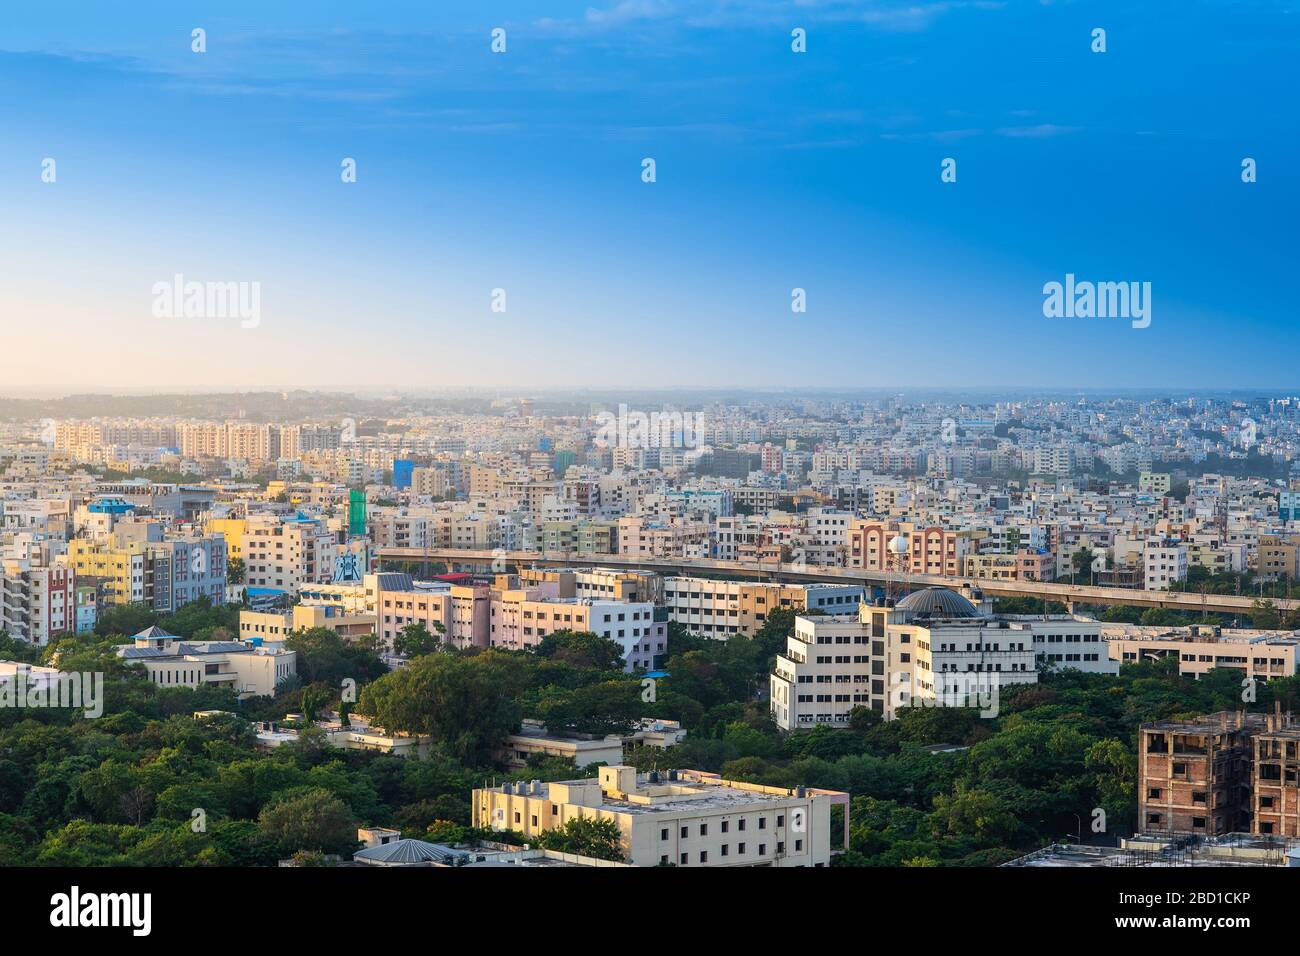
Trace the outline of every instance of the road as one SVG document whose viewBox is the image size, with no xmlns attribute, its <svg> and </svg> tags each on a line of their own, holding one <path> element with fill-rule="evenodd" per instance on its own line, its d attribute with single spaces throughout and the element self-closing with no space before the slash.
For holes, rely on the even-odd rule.
<svg viewBox="0 0 1300 956">
<path fill-rule="evenodd" d="M 594 566 L 632 570 L 639 569 L 684 576 L 703 573 L 729 577 L 796 582 L 861 583 L 867 586 L 884 586 L 888 583 L 884 572 L 772 562 L 737 562 L 709 559 L 657 558 L 565 552 L 398 548 L 377 548 L 376 555 L 382 561 L 444 562 L 448 566 L 483 568 L 515 566 L 582 567 Z M 1057 601 L 1066 604 L 1117 605 L 1238 614 L 1249 612 L 1254 596 L 1203 594 L 1078 585 L 1065 583 L 991 579 L 919 574 L 895 574 L 888 576 L 894 586 L 908 589 L 927 586 L 961 587 L 975 584 L 991 597 L 1027 597 Z M 1300 605 L 1300 600 L 1275 600 L 1279 609 L 1293 609 Z"/>
</svg>

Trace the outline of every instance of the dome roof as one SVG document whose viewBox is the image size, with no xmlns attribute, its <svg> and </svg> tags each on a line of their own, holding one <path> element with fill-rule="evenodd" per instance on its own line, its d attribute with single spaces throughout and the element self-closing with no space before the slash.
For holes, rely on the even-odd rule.
<svg viewBox="0 0 1300 956">
<path fill-rule="evenodd" d="M 964 618 L 980 616 L 975 606 L 969 601 L 953 590 L 941 587 L 929 587 L 911 593 L 897 604 L 897 609 L 909 611 L 918 616 L 937 618 Z"/>
<path fill-rule="evenodd" d="M 411 838 L 404 838 L 385 844 L 361 850 L 353 854 L 353 860 L 382 865 L 459 864 L 468 862 L 470 858 L 468 854 L 445 846 Z"/>
</svg>

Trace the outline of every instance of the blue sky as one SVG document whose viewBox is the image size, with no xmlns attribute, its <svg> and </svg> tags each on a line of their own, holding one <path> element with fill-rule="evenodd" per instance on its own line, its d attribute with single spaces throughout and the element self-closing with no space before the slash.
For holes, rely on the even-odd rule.
<svg viewBox="0 0 1300 956">
<path fill-rule="evenodd" d="M 130 387 L 800 385 L 868 386 L 1289 387 L 1299 338 L 1294 289 L 1298 245 L 1300 6 L 1268 2 L 1136 3 L 837 0 L 589 0 L 585 2 L 58 3 L 10 7 L 0 28 L 0 305 L 5 327 L 0 383 Z M 1137 331 L 1122 319 L 1045 319 L 1042 287 L 1070 271 L 1083 279 L 1152 283 L 1152 326 Z M 242 329 L 237 319 L 155 317 L 151 286 L 179 273 L 192 280 L 260 282 L 261 323 Z M 1257 159 L 1259 182 L 1241 183 L 1242 157 Z M 807 313 L 791 313 L 791 288 L 807 289 Z M 358 182 L 340 182 L 342 158 L 357 159 Z M 492 28 L 506 29 L 507 53 L 490 52 Z M 207 53 L 190 51 L 192 28 L 207 30 Z M 807 30 L 807 53 L 790 51 L 792 28 Z M 940 182 L 943 158 L 957 160 L 957 183 Z M 1090 52 L 1092 28 L 1106 29 L 1107 52 Z M 43 158 L 56 159 L 57 183 L 40 182 Z M 657 183 L 641 182 L 642 158 L 656 159 Z M 506 289 L 507 312 L 490 311 L 492 289 Z"/>
</svg>

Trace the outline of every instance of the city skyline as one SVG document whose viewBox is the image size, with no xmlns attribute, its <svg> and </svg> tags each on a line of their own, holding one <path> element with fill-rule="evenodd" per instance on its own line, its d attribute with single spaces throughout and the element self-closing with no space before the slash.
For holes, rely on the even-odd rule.
<svg viewBox="0 0 1300 956">
<path fill-rule="evenodd" d="M 0 37 L 0 72 L 10 137 L 0 161 L 0 195 L 13 225 L 0 240 L 8 268 L 0 304 L 13 324 L 0 363 L 5 390 L 191 389 L 501 387 L 834 387 L 1087 389 L 1285 388 L 1291 344 L 1289 265 L 1298 184 L 1286 162 L 1298 141 L 1285 107 L 1297 31 L 1281 4 L 1207 3 L 1163 20 L 1142 5 L 842 2 L 689 5 L 631 0 L 598 5 L 456 4 L 434 13 L 408 2 L 365 11 L 341 4 L 273 12 L 243 2 L 181 11 L 154 2 L 111 13 L 82 5 L 56 26 L 45 11 L 14 11 Z M 1094 282 L 1151 282 L 1152 323 L 1043 316 L 1043 286 L 1070 275 Z M 229 318 L 158 318 L 151 289 L 177 275 L 204 282 L 259 283 L 262 310 L 255 328 Z M 1257 160 L 1258 182 L 1242 183 L 1241 161 Z M 796 341 L 812 346 L 810 364 L 791 361 Z M 957 159 L 957 182 L 941 182 L 943 159 Z M 792 289 L 806 290 L 807 312 L 791 312 Z M 340 163 L 355 158 L 357 182 L 341 182 Z M 206 30 L 206 53 L 191 52 L 192 29 Z M 1106 53 L 1091 52 L 1094 28 L 1107 30 Z M 506 30 L 506 52 L 491 52 L 491 30 Z M 791 51 L 794 28 L 806 30 L 807 53 Z M 493 289 L 508 293 L 506 312 L 491 312 Z M 641 181 L 645 157 L 656 159 L 656 182 Z M 56 181 L 42 182 L 44 159 L 57 161 Z"/>
</svg>

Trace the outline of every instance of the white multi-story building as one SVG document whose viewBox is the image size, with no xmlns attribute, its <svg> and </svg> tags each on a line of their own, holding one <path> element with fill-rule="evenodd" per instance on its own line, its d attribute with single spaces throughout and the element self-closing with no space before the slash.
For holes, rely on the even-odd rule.
<svg viewBox="0 0 1300 956">
<path fill-rule="evenodd" d="M 1073 451 L 1068 445 L 1033 448 L 1033 471 L 1038 474 L 1043 474 L 1067 477 L 1072 473 L 1074 461 Z"/>
<path fill-rule="evenodd" d="M 770 680 L 770 708 L 773 719 L 780 728 L 787 731 L 819 725 L 847 726 L 851 711 L 856 707 L 870 707 L 873 666 L 869 615 L 864 622 L 857 614 L 850 616 L 797 617 L 784 654 L 778 656 Z M 884 653 L 874 658 L 879 694 L 884 692 Z"/>
<path fill-rule="evenodd" d="M 663 599 L 671 619 L 685 626 L 688 631 L 708 637 L 725 638 L 733 634 L 750 636 L 762 627 L 771 612 L 783 608 L 797 611 L 818 610 L 828 614 L 841 614 L 855 612 L 865 593 L 860 585 L 756 583 L 680 577 L 665 578 Z"/>
<path fill-rule="evenodd" d="M 0 568 L 0 628 L 14 638 L 40 646 L 47 645 L 54 637 L 76 631 L 76 592 L 74 571 L 64 566 L 47 567 L 33 566 L 28 561 L 6 560 Z"/>
<path fill-rule="evenodd" d="M 1087 673 L 1118 674 L 1118 662 L 1110 659 L 1100 623 L 1092 619 L 1070 615 L 1008 615 L 1001 618 L 1014 626 L 1027 628 L 1032 634 L 1037 666 L 1049 664 L 1058 670 L 1072 669 Z"/>
<path fill-rule="evenodd" d="M 1143 553 L 1144 587 L 1148 590 L 1167 590 L 1172 582 L 1186 580 L 1188 563 L 1187 548 L 1184 542 L 1170 539 L 1149 538 L 1144 542 Z"/>
<path fill-rule="evenodd" d="M 925 588 L 910 595 L 893 607 L 860 605 L 858 617 L 798 617 L 785 654 L 778 657 L 771 679 L 771 712 L 776 723 L 786 731 L 818 725 L 845 726 L 854 707 L 869 707 L 891 720 L 903 706 L 973 706 L 994 714 L 1002 685 L 1036 682 L 1034 633 L 1027 623 L 992 616 L 981 597 L 980 607 L 948 588 Z"/>
<path fill-rule="evenodd" d="M 337 536 L 323 521 L 297 517 L 291 518 L 263 515 L 249 517 L 241 542 L 241 551 L 245 566 L 245 583 L 251 587 L 282 589 L 294 595 L 302 585 L 330 582 L 338 549 Z"/>
</svg>

